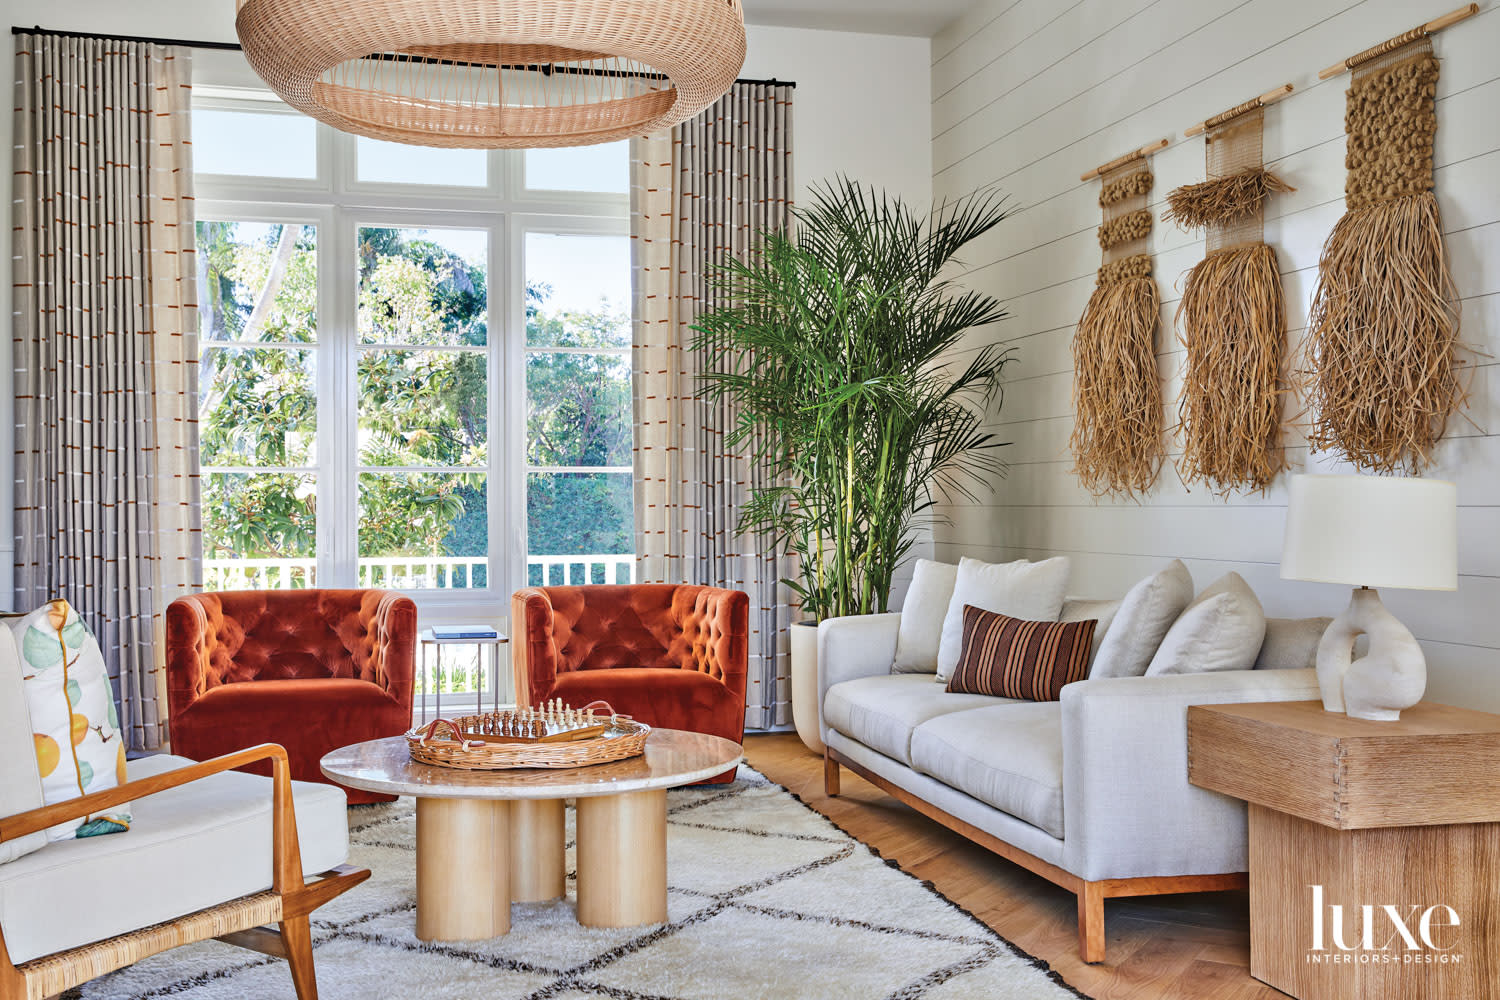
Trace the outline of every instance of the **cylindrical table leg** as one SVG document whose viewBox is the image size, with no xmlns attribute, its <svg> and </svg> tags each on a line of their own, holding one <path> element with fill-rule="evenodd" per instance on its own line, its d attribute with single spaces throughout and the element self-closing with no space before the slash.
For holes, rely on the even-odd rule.
<svg viewBox="0 0 1500 1000">
<path fill-rule="evenodd" d="M 510 926 L 510 903 L 509 868 L 510 802 L 472 799 L 418 798 L 416 803 L 417 849 L 416 871 L 417 891 L 416 933 L 420 940 L 462 941 L 487 939 L 508 933 Z"/>
<path fill-rule="evenodd" d="M 623 794 L 577 799 L 578 920 L 583 925 L 597 927 L 626 927 L 663 922 L 667 917 L 666 849 L 666 790 L 650 790 Z"/>
<path fill-rule="evenodd" d="M 511 834 L 509 845 L 511 899 L 520 902 L 538 902 L 560 898 L 565 895 L 565 801 L 560 799 L 514 800 L 511 804 Z"/>
</svg>

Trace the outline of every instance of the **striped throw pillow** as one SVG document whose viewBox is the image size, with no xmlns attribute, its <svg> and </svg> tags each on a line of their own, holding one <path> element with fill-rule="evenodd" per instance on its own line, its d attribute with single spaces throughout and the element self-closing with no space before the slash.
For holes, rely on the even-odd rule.
<svg viewBox="0 0 1500 1000">
<path fill-rule="evenodd" d="M 1038 701 L 1057 701 L 1065 684 L 1084 679 L 1088 671 L 1092 638 L 1098 621 L 1052 622 L 1030 622 L 966 605 L 963 609 L 963 640 L 959 662 L 947 686 L 946 691 Z"/>
</svg>

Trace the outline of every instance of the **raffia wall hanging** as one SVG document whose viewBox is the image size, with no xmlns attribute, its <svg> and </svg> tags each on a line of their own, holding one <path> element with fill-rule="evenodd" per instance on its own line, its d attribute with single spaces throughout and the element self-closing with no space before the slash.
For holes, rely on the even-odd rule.
<svg viewBox="0 0 1500 1000">
<path fill-rule="evenodd" d="M 1346 212 L 1327 239 L 1322 254 L 1299 381 L 1312 418 L 1309 439 L 1313 449 L 1339 451 L 1358 466 L 1375 471 L 1421 473 L 1450 420 L 1466 401 L 1456 290 L 1449 271 L 1433 179 L 1433 144 L 1436 127 L 1435 94 L 1440 69 L 1428 39 L 1431 23 L 1346 60 L 1354 74 L 1346 103 Z"/>
<path fill-rule="evenodd" d="M 1200 482 L 1222 496 L 1236 490 L 1264 491 L 1283 467 L 1282 428 L 1283 397 L 1287 391 L 1285 370 L 1286 322 L 1282 287 L 1275 251 L 1263 242 L 1264 205 L 1269 194 L 1293 190 L 1263 166 L 1264 105 L 1269 94 L 1260 96 L 1188 130 L 1206 132 L 1207 181 L 1171 191 L 1164 220 L 1175 220 L 1183 229 L 1206 229 L 1206 257 L 1188 272 L 1176 316 L 1186 357 L 1179 411 L 1184 450 L 1176 466 L 1184 484 Z M 1288 86 L 1272 94 L 1283 96 L 1292 89 Z"/>
<path fill-rule="evenodd" d="M 1070 441 L 1076 473 L 1084 487 L 1097 497 L 1112 494 L 1135 496 L 1149 491 L 1156 481 L 1164 457 L 1162 393 L 1155 352 L 1155 335 L 1160 313 L 1160 298 L 1147 248 L 1153 220 L 1147 201 L 1153 182 L 1147 151 L 1140 150 L 1089 173 L 1104 180 L 1099 199 L 1104 219 L 1097 233 L 1103 256 L 1094 289 L 1076 330 L 1073 345 L 1075 377 L 1073 395 L 1075 422 Z"/>
</svg>

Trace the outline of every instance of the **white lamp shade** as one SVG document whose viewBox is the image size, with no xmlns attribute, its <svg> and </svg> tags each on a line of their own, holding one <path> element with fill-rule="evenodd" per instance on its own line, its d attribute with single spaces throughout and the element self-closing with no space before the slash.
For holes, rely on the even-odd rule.
<svg viewBox="0 0 1500 1000">
<path fill-rule="evenodd" d="M 1457 491 L 1454 483 L 1427 479 L 1347 475 L 1296 475 L 1291 478 L 1281 571 L 1281 578 L 1371 587 L 1449 591 L 1457 589 Z"/>
</svg>

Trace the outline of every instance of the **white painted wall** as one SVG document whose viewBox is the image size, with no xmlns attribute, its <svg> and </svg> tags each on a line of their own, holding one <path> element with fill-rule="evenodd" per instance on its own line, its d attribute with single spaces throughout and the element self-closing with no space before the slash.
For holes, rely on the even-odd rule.
<svg viewBox="0 0 1500 1000">
<path fill-rule="evenodd" d="M 1336 613 L 1349 599 L 1342 587 L 1280 581 L 1278 568 L 1286 499 L 1284 480 L 1261 496 L 1219 501 L 1201 487 L 1188 492 L 1171 469 L 1144 503 L 1093 502 L 1071 474 L 1071 338 L 1099 265 L 1097 183 L 1079 184 L 1081 172 L 1145 143 L 1171 135 L 1173 144 L 1155 157 L 1156 273 L 1165 301 L 1158 347 L 1171 427 L 1175 422 L 1182 353 L 1172 326 L 1181 275 L 1202 257 L 1203 243 L 1158 220 L 1166 191 L 1204 178 L 1203 140 L 1182 140 L 1185 127 L 1282 83 L 1293 82 L 1298 91 L 1266 113 L 1265 158 L 1298 191 L 1272 199 L 1264 232 L 1279 255 L 1294 346 L 1300 344 L 1322 242 L 1342 212 L 1344 77 L 1319 83 L 1316 70 L 1451 8 L 1445 0 L 1085 0 L 1068 6 L 1048 0 L 986 0 L 933 41 L 933 172 L 938 198 L 994 183 L 1015 197 L 1019 211 L 970 256 L 968 283 L 1006 299 L 1014 317 L 989 332 L 1018 350 L 997 432 L 1009 442 L 1010 474 L 978 505 L 951 508 L 952 528 L 938 530 L 937 556 L 1000 559 L 1067 554 L 1073 558 L 1075 593 L 1113 597 L 1171 557 L 1184 557 L 1200 587 L 1230 569 L 1242 573 L 1276 617 Z M 1443 68 L 1438 96 L 1437 185 L 1454 275 L 1463 299 L 1463 337 L 1483 350 L 1467 421 L 1454 422 L 1430 475 L 1459 482 L 1461 589 L 1456 593 L 1387 592 L 1384 601 L 1422 640 L 1430 665 L 1429 698 L 1500 711 L 1500 334 L 1500 70 L 1492 55 L 1500 46 L 1500 9 L 1489 4 L 1480 15 L 1436 37 Z M 1292 471 L 1328 468 L 1294 431 L 1287 437 Z"/>
<path fill-rule="evenodd" d="M 773 78 L 797 82 L 793 119 L 797 200 L 805 202 L 810 184 L 842 172 L 890 190 L 919 205 L 929 202 L 932 188 L 928 141 L 931 132 L 930 55 L 928 39 L 807 29 L 750 25 L 749 52 L 743 75 L 752 78 Z M 154 0 L 124 3 L 113 0 L 8 0 L 8 25 L 97 33 L 234 41 L 232 0 Z M 0 567 L 12 564 L 12 477 L 8 473 L 13 437 L 10 381 L 0 391 L 0 440 Z M 0 113 L 0 177 L 10 178 L 12 115 Z M 11 316 L 11 271 L 9 254 L 0 259 L 0 315 Z M 14 73 L 0 73 L 0 108 L 12 108 Z M 0 370 L 10 371 L 11 337 L 0 337 Z M 10 231 L 11 199 L 0 197 L 0 231 Z M 222 75 L 225 55 L 217 52 L 213 58 L 215 77 Z M 9 579 L 0 579 L 0 594 L 9 595 Z"/>
</svg>

